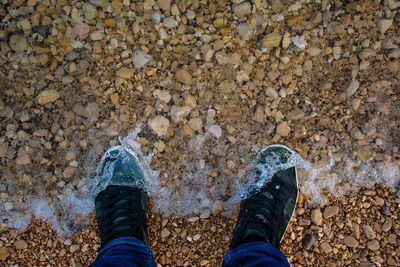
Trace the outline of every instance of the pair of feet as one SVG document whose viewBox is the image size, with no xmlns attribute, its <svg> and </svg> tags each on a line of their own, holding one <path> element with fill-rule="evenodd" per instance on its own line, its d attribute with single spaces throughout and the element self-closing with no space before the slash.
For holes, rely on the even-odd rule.
<svg viewBox="0 0 400 267">
<path fill-rule="evenodd" d="M 116 146 L 107 151 L 100 164 L 99 174 L 110 177 L 111 183 L 106 188 L 98 194 L 95 200 L 95 209 L 101 237 L 101 248 L 112 240 L 123 237 L 134 237 L 148 244 L 148 240 L 146 216 L 147 207 L 146 194 L 142 186 L 144 177 L 143 168 L 138 160 L 124 146 Z M 242 201 L 238 220 L 229 249 L 234 249 L 243 243 L 255 241 L 263 241 L 269 243 L 278 248 L 295 209 L 298 193 L 297 176 L 295 166 L 275 172 L 269 182 L 257 189 L 246 199 Z M 283 165 L 287 163 L 292 153 L 287 147 L 280 145 L 271 145 L 261 150 L 257 156 L 254 173 L 256 179 L 262 176 L 265 170 L 271 170 L 271 165 Z"/>
</svg>

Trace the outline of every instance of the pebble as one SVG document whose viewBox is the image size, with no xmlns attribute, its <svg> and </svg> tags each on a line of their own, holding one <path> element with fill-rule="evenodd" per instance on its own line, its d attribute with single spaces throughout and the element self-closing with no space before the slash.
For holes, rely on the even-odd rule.
<svg viewBox="0 0 400 267">
<path fill-rule="evenodd" d="M 164 239 L 170 235 L 170 231 L 166 228 L 163 228 L 161 232 L 161 238 Z"/>
<path fill-rule="evenodd" d="M 323 213 L 323 217 L 326 219 L 327 219 L 336 215 L 339 211 L 339 207 L 335 205 L 336 206 L 329 206 L 324 209 Z"/>
<path fill-rule="evenodd" d="M 381 33 L 385 33 L 391 26 L 393 23 L 393 19 L 380 19 L 377 24 L 378 29 Z"/>
<path fill-rule="evenodd" d="M 104 36 L 103 32 L 102 30 L 99 30 L 92 32 L 90 35 L 91 40 L 96 41 L 102 40 Z"/>
<path fill-rule="evenodd" d="M 176 72 L 175 76 L 177 80 L 178 81 L 185 84 L 191 84 L 192 82 L 192 77 L 190 73 L 186 70 L 184 69 L 180 69 Z"/>
<path fill-rule="evenodd" d="M 282 42 L 282 47 L 285 49 L 287 49 L 289 46 L 291 42 L 291 36 L 289 32 L 286 32 L 283 37 Z"/>
<path fill-rule="evenodd" d="M 374 240 L 369 241 L 367 244 L 368 249 L 373 250 L 378 250 L 380 247 L 380 245 L 378 241 L 374 239 Z"/>
<path fill-rule="evenodd" d="M 313 234 L 309 234 L 311 235 L 307 235 L 303 240 L 303 244 L 304 248 L 308 250 L 309 249 L 310 249 L 315 241 L 315 238 Z"/>
<path fill-rule="evenodd" d="M 266 90 L 266 95 L 274 99 L 278 98 L 278 94 L 275 89 L 274 89 L 271 87 L 267 87 Z"/>
<path fill-rule="evenodd" d="M 251 4 L 248 2 L 242 2 L 244 3 L 237 4 L 233 6 L 233 11 L 236 16 L 240 19 L 241 19 L 251 14 Z"/>
<path fill-rule="evenodd" d="M 22 240 L 18 240 L 13 243 L 15 244 L 13 244 L 15 249 L 19 250 L 23 250 L 28 248 L 28 245 L 26 241 Z"/>
<path fill-rule="evenodd" d="M 375 239 L 376 238 L 376 234 L 372 227 L 370 225 L 364 224 L 362 225 L 362 229 L 363 229 L 365 233 L 367 238 L 371 240 L 371 239 Z"/>
<path fill-rule="evenodd" d="M 328 253 L 332 251 L 332 247 L 328 244 L 330 243 L 324 242 L 323 241 L 320 245 L 320 249 L 325 253 Z"/>
<path fill-rule="evenodd" d="M 263 51 L 267 51 L 271 49 L 272 48 L 277 47 L 279 46 L 282 39 L 282 37 L 279 33 L 273 32 L 274 33 L 267 34 L 263 39 L 263 43 L 262 45 Z"/>
<path fill-rule="evenodd" d="M 148 120 L 148 124 L 151 129 L 159 136 L 164 136 L 167 134 L 168 130 L 170 124 L 168 119 L 163 116 L 159 115 L 156 116 Z"/>
<path fill-rule="evenodd" d="M 88 25 L 83 23 L 77 23 L 79 24 L 75 24 L 74 28 L 72 30 L 75 35 L 82 39 L 84 39 L 88 36 L 89 32 L 90 29 Z"/>
<path fill-rule="evenodd" d="M 158 0 L 157 3 L 158 1 L 158 5 L 162 10 L 166 11 L 169 11 L 171 8 L 171 0 Z"/>
<path fill-rule="evenodd" d="M 170 17 L 169 18 L 165 18 L 163 21 L 164 26 L 167 28 L 173 28 L 178 26 L 178 23 L 174 18 Z"/>
<path fill-rule="evenodd" d="M 359 88 L 359 82 L 356 80 L 352 80 L 346 89 L 346 97 L 349 97 L 353 95 Z"/>
<path fill-rule="evenodd" d="M 279 11 L 280 13 L 283 7 L 283 5 L 280 0 L 272 0 L 271 5 L 273 12 L 279 13 Z"/>
<path fill-rule="evenodd" d="M 245 40 L 249 40 L 252 34 L 252 32 L 249 28 L 248 24 L 244 23 L 240 23 L 236 28 L 237 31 L 241 37 L 242 38 Z"/>
<path fill-rule="evenodd" d="M 98 15 L 97 8 L 93 5 L 89 3 L 83 3 L 82 7 L 82 11 L 84 15 L 84 16 L 87 20 L 91 20 L 95 19 Z"/>
<path fill-rule="evenodd" d="M 288 136 L 291 130 L 292 129 L 288 126 L 287 122 L 283 121 L 285 122 L 282 122 L 277 126 L 276 130 L 277 134 L 283 137 L 284 137 Z"/>
<path fill-rule="evenodd" d="M 53 89 L 49 89 L 42 92 L 36 97 L 37 102 L 41 105 L 44 105 L 55 101 L 60 97 L 59 92 Z"/>
<path fill-rule="evenodd" d="M 119 69 L 116 74 L 117 76 L 122 78 L 125 79 L 131 79 L 133 77 L 133 73 L 132 69 L 124 67 L 123 67 Z"/>
<path fill-rule="evenodd" d="M 317 47 L 310 47 L 307 51 L 310 56 L 313 57 L 319 55 L 321 53 L 321 49 L 320 49 Z"/>
<path fill-rule="evenodd" d="M 304 37 L 301 37 L 296 35 L 292 37 L 292 43 L 297 47 L 302 50 L 306 49 L 307 43 L 304 39 Z"/>
<path fill-rule="evenodd" d="M 174 122 L 180 122 L 187 117 L 190 113 L 192 109 L 191 107 L 187 106 L 179 106 L 173 105 L 170 112 L 171 113 L 171 117 Z"/>
<path fill-rule="evenodd" d="M 208 130 L 212 135 L 218 139 L 222 136 L 222 128 L 218 125 L 215 124 L 211 125 L 208 129 Z"/>
<path fill-rule="evenodd" d="M 70 252 L 73 253 L 77 251 L 80 247 L 79 245 L 75 244 L 76 245 L 71 245 L 70 248 Z"/>
<path fill-rule="evenodd" d="M 347 247 L 354 248 L 358 247 L 359 243 L 358 242 L 354 237 L 350 236 L 346 236 L 344 239 L 344 243 Z"/>
<path fill-rule="evenodd" d="M 1 247 L 0 250 L 0 259 L 1 261 L 5 261 L 10 254 L 9 249 L 6 247 Z"/>
<path fill-rule="evenodd" d="M 382 230 L 385 232 L 391 231 L 389 230 L 392 228 L 393 222 L 391 218 L 387 218 L 382 226 Z"/>
<path fill-rule="evenodd" d="M 322 213 L 320 209 L 314 209 L 313 211 L 312 209 L 311 216 L 311 221 L 316 225 L 321 226 L 322 224 Z"/>
<path fill-rule="evenodd" d="M 153 57 L 151 55 L 147 54 L 140 50 L 139 50 L 133 55 L 132 60 L 133 58 L 133 64 L 136 69 L 140 69 L 145 66 L 148 62 L 152 60 Z"/>
<path fill-rule="evenodd" d="M 13 50 L 18 53 L 21 52 L 22 52 L 28 49 L 28 45 L 27 40 L 24 36 L 20 35 L 12 35 L 10 39 L 9 44 L 12 50 Z"/>
<path fill-rule="evenodd" d="M 164 90 L 157 89 L 153 91 L 153 95 L 165 103 L 167 103 L 171 100 L 171 96 L 169 92 L 165 90 Z"/>
<path fill-rule="evenodd" d="M 91 3 L 96 6 L 101 7 L 107 7 L 109 5 L 109 1 L 107 0 L 90 0 L 90 4 Z"/>
</svg>

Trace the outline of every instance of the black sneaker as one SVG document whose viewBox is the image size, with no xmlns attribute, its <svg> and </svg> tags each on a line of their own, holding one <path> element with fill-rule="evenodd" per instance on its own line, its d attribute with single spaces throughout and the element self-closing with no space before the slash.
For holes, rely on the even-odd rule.
<svg viewBox="0 0 400 267">
<path fill-rule="evenodd" d="M 229 249 L 233 249 L 243 243 L 254 241 L 263 241 L 269 243 L 278 248 L 290 221 L 296 206 L 298 194 L 298 188 L 296 167 L 289 167 L 289 168 L 275 172 L 271 180 L 267 183 L 258 191 L 242 202 L 237 224 L 233 236 Z M 280 145 L 270 145 L 259 152 L 256 161 L 256 165 L 255 174 L 260 176 L 263 175 L 262 170 L 271 169 L 272 165 L 276 166 L 281 166 L 287 163 L 292 153 L 287 147 Z"/>
<path fill-rule="evenodd" d="M 123 146 L 117 146 L 108 150 L 101 161 L 98 174 L 103 182 L 109 179 L 110 184 L 95 197 L 95 208 L 100 234 L 102 248 L 112 240 L 123 237 L 134 237 L 148 244 L 147 224 L 146 219 L 147 203 L 146 194 L 143 188 L 143 182 L 144 176 L 142 171 L 143 169 L 136 157 Z"/>
</svg>

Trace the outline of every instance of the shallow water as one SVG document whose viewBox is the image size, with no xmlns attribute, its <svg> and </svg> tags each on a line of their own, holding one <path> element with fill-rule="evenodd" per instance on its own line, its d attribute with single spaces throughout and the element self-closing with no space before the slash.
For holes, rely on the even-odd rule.
<svg viewBox="0 0 400 267">
<path fill-rule="evenodd" d="M 189 166 L 193 171 L 192 175 L 186 176 L 182 183 L 177 185 L 177 182 L 162 186 L 160 182 L 160 173 L 149 166 L 153 155 L 152 153 L 146 156 L 142 153 L 138 135 L 140 131 L 140 124 L 135 131 L 125 137 L 119 137 L 119 149 L 123 148 L 135 158 L 143 167 L 141 171 L 145 177 L 143 186 L 153 203 L 154 212 L 167 216 L 192 216 L 204 213 L 222 212 L 224 216 L 232 216 L 236 214 L 240 200 L 245 198 L 252 192 L 263 186 L 272 176 L 276 171 L 290 167 L 296 166 L 298 173 L 299 186 L 302 193 L 310 196 L 315 203 L 323 201 L 326 197 L 323 191 L 324 189 L 337 196 L 356 191 L 363 186 L 370 187 L 377 183 L 382 183 L 398 192 L 400 169 L 399 165 L 391 162 L 353 161 L 342 156 L 340 163 L 335 161 L 332 155 L 328 155 L 329 160 L 317 167 L 309 161 L 305 160 L 297 153 L 292 151 L 287 163 L 283 164 L 273 159 L 266 168 L 262 168 L 262 177 L 254 177 L 252 170 L 254 163 L 250 164 L 247 173 L 241 177 L 230 175 L 218 177 L 216 181 L 228 181 L 231 186 L 230 192 L 221 191 L 205 185 L 210 185 L 206 173 L 214 168 L 206 162 L 202 153 L 196 154 L 194 164 L 183 161 L 179 164 Z M 7 203 L 2 203 L 0 212 L 3 223 L 9 227 L 23 229 L 27 226 L 32 218 L 37 217 L 47 219 L 57 232 L 62 235 L 72 233 L 82 224 L 86 223 L 88 216 L 93 210 L 93 201 L 96 195 L 111 182 L 112 165 L 107 168 L 109 172 L 101 172 L 97 162 L 92 161 L 97 157 L 88 157 L 86 164 L 92 164 L 88 168 L 88 173 L 96 175 L 82 179 L 82 186 L 75 190 L 68 189 L 54 201 L 49 201 L 48 193 L 29 195 L 19 208 L 7 207 Z M 129 181 L 123 183 L 129 186 Z"/>
</svg>

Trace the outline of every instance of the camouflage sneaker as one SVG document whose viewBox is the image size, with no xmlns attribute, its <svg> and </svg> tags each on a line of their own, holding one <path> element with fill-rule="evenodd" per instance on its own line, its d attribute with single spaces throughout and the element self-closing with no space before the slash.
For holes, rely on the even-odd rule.
<svg viewBox="0 0 400 267">
<path fill-rule="evenodd" d="M 125 237 L 134 237 L 148 244 L 147 224 L 146 220 L 147 204 L 146 194 L 142 186 L 144 177 L 141 165 L 135 156 L 122 146 L 117 146 L 108 150 L 103 157 L 98 170 L 98 175 L 104 180 L 110 180 L 110 184 L 95 197 L 95 206 L 96 216 L 100 232 L 101 244 L 101 248 L 111 241 L 118 238 Z"/>
<path fill-rule="evenodd" d="M 278 249 L 282 239 L 295 209 L 297 201 L 298 193 L 297 175 L 295 166 L 290 168 L 278 171 L 273 176 L 269 182 L 264 185 L 261 189 L 242 202 L 237 224 L 231 242 L 230 249 L 233 249 L 242 243 L 258 240 L 261 240 L 271 244 Z M 270 145 L 259 152 L 256 161 L 256 175 L 261 175 L 261 170 L 269 169 L 271 164 L 280 165 L 287 163 L 292 153 L 287 147 L 280 145 Z"/>
</svg>

